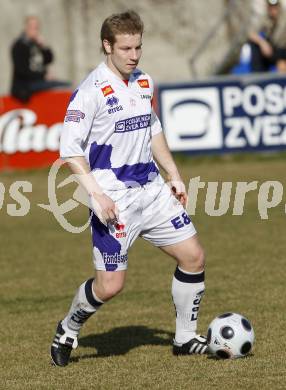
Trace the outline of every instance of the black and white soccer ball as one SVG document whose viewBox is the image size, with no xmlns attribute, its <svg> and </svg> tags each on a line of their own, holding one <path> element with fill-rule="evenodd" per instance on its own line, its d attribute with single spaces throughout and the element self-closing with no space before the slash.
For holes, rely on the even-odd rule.
<svg viewBox="0 0 286 390">
<path fill-rule="evenodd" d="M 225 359 L 245 357 L 252 349 L 255 337 L 253 328 L 249 320 L 237 313 L 225 313 L 213 319 L 208 328 L 207 337 L 208 349 L 209 353 L 219 358 Z"/>
</svg>

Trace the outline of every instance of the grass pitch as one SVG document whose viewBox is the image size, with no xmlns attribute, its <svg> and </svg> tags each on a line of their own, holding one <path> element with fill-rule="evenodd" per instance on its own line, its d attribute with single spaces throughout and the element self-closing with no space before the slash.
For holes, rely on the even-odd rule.
<svg viewBox="0 0 286 390">
<path fill-rule="evenodd" d="M 158 250 L 139 239 L 130 251 L 128 276 L 125 290 L 88 321 L 81 333 L 80 346 L 73 354 L 72 362 L 65 368 L 56 368 L 49 365 L 49 350 L 57 322 L 67 311 L 75 291 L 81 282 L 93 275 L 89 230 L 77 235 L 65 232 L 55 220 L 52 214 L 38 207 L 36 203 L 47 203 L 47 169 L 37 172 L 3 173 L 0 180 L 5 186 L 6 192 L 0 215 L 0 294 L 1 332 L 0 389 L 173 389 L 285 389 L 286 370 L 285 307 L 285 194 L 280 205 L 270 210 L 268 220 L 261 220 L 258 211 L 257 190 L 247 194 L 243 216 L 232 216 L 233 192 L 229 211 L 221 217 L 210 217 L 204 210 L 206 190 L 200 190 L 196 213 L 193 220 L 207 253 L 206 292 L 200 311 L 199 330 L 205 334 L 208 325 L 215 316 L 226 311 L 235 311 L 243 314 L 251 320 L 257 336 L 253 354 L 245 359 L 230 361 L 219 361 L 203 356 L 172 357 L 171 348 L 175 318 L 170 292 L 171 282 L 175 264 Z M 259 185 L 266 180 L 280 181 L 286 189 L 284 156 L 265 158 L 246 156 L 226 158 L 179 158 L 178 163 L 186 182 L 192 177 L 200 176 L 202 181 L 258 181 Z M 32 193 L 25 194 L 31 205 L 30 213 L 23 217 L 12 217 L 7 214 L 7 204 L 16 203 L 9 194 L 10 184 L 16 180 L 29 180 L 33 186 Z M 85 207 L 78 207 L 70 216 L 78 225 L 85 221 L 87 213 Z M 61 194 L 63 199 L 72 192 L 68 185 Z"/>
</svg>

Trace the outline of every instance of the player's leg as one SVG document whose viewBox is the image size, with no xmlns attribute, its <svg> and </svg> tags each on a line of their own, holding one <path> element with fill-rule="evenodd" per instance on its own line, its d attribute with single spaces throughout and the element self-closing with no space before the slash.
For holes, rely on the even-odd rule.
<svg viewBox="0 0 286 390">
<path fill-rule="evenodd" d="M 93 283 L 93 289 L 94 293 L 98 298 L 104 302 L 108 301 L 122 291 L 125 283 L 126 274 L 126 270 L 119 271 L 113 272 L 115 271 L 110 271 L 96 270 L 96 277 Z"/>
<path fill-rule="evenodd" d="M 109 271 L 97 271 L 94 279 L 90 279 L 81 284 L 76 293 L 69 311 L 67 315 L 62 322 L 62 326 L 65 331 L 77 337 L 83 325 L 89 317 L 97 311 L 102 305 L 120 292 L 124 286 L 126 271 L 119 271 L 115 272 Z"/>
<path fill-rule="evenodd" d="M 174 342 L 174 354 L 189 353 L 205 353 L 207 348 L 205 338 L 201 336 L 197 335 L 197 323 L 200 304 L 205 289 L 204 280 L 204 252 L 198 240 L 197 235 L 175 244 L 161 247 L 163 251 L 174 258 L 177 262 L 177 267 L 174 274 L 172 284 L 172 294 L 173 300 L 176 310 L 176 330 Z"/>
<path fill-rule="evenodd" d="M 119 293 L 124 286 L 126 270 L 120 271 L 96 271 L 95 279 L 90 279 L 81 284 L 75 295 L 69 311 L 65 318 L 61 321 L 58 324 L 55 337 L 51 349 L 51 356 L 53 364 L 60 366 L 64 366 L 68 364 L 70 357 L 71 351 L 77 347 L 78 343 L 77 339 L 81 328 L 91 315 L 95 314 L 103 304 Z"/>
<path fill-rule="evenodd" d="M 79 287 L 67 316 L 58 324 L 58 328 L 52 345 L 51 352 L 53 362 L 58 365 L 64 365 L 68 364 L 71 351 L 77 344 L 77 337 L 81 328 L 88 318 L 103 306 L 104 303 L 119 293 L 122 289 L 124 285 L 128 259 L 127 253 L 129 248 L 139 234 L 138 226 L 134 222 L 133 209 L 130 207 L 123 207 L 126 197 L 122 199 L 123 206 L 120 209 L 120 219 L 124 224 L 120 226 L 119 230 L 115 227 L 103 225 L 99 220 L 96 215 L 93 215 L 91 221 L 94 262 L 96 271 L 95 280 L 91 279 L 85 282 Z"/>
<path fill-rule="evenodd" d="M 123 289 L 124 285 L 126 271 L 117 271 L 117 272 L 97 270 L 96 275 L 94 279 L 90 279 L 81 284 L 75 296 L 69 311 L 67 315 L 62 322 L 63 329 L 68 332 L 75 335 L 77 337 L 81 328 L 88 318 L 93 314 L 106 302 L 116 295 Z"/>
<path fill-rule="evenodd" d="M 92 215 L 91 224 L 94 263 L 96 271 L 96 278 L 85 281 L 79 288 L 76 293 L 69 311 L 65 318 L 59 322 L 51 349 L 51 355 L 53 363 L 57 365 L 63 366 L 68 364 L 72 349 L 77 347 L 77 340 L 79 332 L 83 325 L 91 315 L 95 313 L 104 303 L 118 293 L 123 288 L 127 266 L 127 253 L 126 240 L 118 241 L 115 229 L 102 224 L 96 215 Z"/>
<path fill-rule="evenodd" d="M 176 260 L 178 265 L 173 276 L 172 291 L 173 300 L 176 310 L 176 333 L 174 343 L 174 353 L 204 353 L 206 350 L 206 339 L 196 334 L 198 313 L 200 303 L 204 290 L 204 252 L 198 240 L 195 229 L 190 218 L 184 208 L 174 197 L 171 193 L 170 189 L 165 185 L 161 189 L 159 193 L 145 210 L 144 229 L 141 234 L 143 238 L 149 241 L 161 249 Z"/>
</svg>

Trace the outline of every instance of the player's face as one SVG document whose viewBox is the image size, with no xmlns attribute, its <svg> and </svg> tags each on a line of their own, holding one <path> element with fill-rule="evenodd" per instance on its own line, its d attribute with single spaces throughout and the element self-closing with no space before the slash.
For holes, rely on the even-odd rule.
<svg viewBox="0 0 286 390">
<path fill-rule="evenodd" d="M 107 53 L 107 64 L 113 72 L 123 79 L 129 79 L 130 74 L 132 73 L 138 64 L 142 53 L 142 39 L 141 34 L 121 34 L 116 36 L 116 41 L 112 47 L 108 41 L 104 41 L 104 46 Z"/>
</svg>

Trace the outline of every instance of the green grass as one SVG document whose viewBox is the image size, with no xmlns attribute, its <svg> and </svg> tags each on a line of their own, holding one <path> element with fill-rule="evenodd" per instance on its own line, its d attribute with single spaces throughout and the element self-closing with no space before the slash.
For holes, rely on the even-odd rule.
<svg viewBox="0 0 286 390">
<path fill-rule="evenodd" d="M 223 217 L 209 217 L 204 210 L 205 190 L 200 190 L 197 211 L 193 219 L 207 253 L 206 292 L 201 308 L 199 326 L 200 332 L 205 332 L 209 323 L 217 314 L 227 311 L 236 311 L 248 317 L 253 324 L 256 335 L 255 347 L 252 355 L 245 359 L 230 361 L 219 361 L 203 356 L 172 357 L 171 342 L 174 330 L 174 311 L 170 294 L 171 280 L 175 265 L 171 259 L 142 240 L 138 240 L 130 251 L 128 276 L 125 290 L 88 321 L 81 333 L 80 346 L 73 354 L 72 363 L 63 370 L 49 365 L 49 349 L 57 321 L 63 317 L 79 284 L 93 274 L 89 231 L 76 235 L 65 232 L 58 224 L 50 213 L 39 208 L 36 203 L 47 203 L 47 169 L 36 172 L 4 173 L 0 180 L 6 187 L 5 199 L 0 214 L 0 306 L 1 332 L 0 389 L 189 389 L 285 389 L 286 370 L 285 311 L 285 194 L 282 204 L 269 211 L 269 220 L 260 220 L 257 205 L 257 190 L 247 194 L 244 215 L 232 216 L 233 194 L 230 209 Z M 286 185 L 284 155 L 279 158 L 237 158 L 177 158 L 186 183 L 191 177 L 200 176 L 202 181 L 254 181 L 277 180 Z M 27 194 L 32 209 L 24 218 L 7 216 L 7 203 L 15 203 L 8 193 L 9 185 L 16 180 L 30 180 L 33 185 L 33 192 Z M 87 210 L 78 207 L 71 218 L 79 224 L 85 221 Z M 64 200 L 72 190 L 69 186 L 60 193 Z"/>
</svg>

